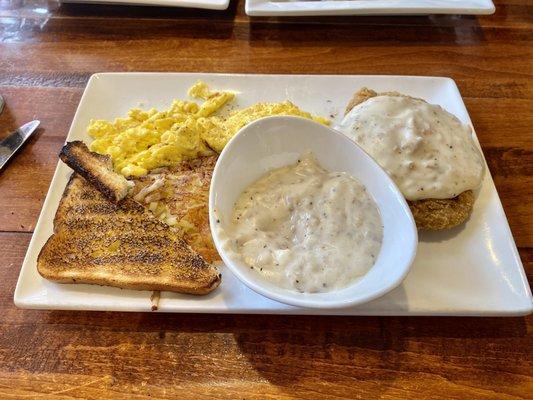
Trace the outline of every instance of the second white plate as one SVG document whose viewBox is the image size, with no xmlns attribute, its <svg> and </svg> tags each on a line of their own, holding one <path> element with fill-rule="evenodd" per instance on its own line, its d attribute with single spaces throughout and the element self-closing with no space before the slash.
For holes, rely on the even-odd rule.
<svg viewBox="0 0 533 400">
<path fill-rule="evenodd" d="M 163 292 L 160 303 L 160 311 L 173 312 L 304 314 L 369 315 L 522 315 L 532 311 L 531 292 L 510 230 L 490 173 L 487 172 L 477 196 L 472 217 L 463 226 L 447 231 L 421 234 L 416 258 L 409 274 L 400 286 L 381 298 L 359 306 L 340 310 L 314 310 L 287 306 L 257 294 L 238 281 L 227 269 L 222 266 L 222 282 L 219 288 L 207 296 L 199 297 Z M 380 91 L 398 91 L 440 105 L 467 124 L 471 122 L 454 80 L 447 78 L 396 76 L 273 75 L 141 73 L 96 74 L 89 80 L 66 140 L 92 141 L 85 131 L 92 118 L 111 120 L 124 115 L 133 107 L 166 109 L 175 98 L 186 98 L 187 89 L 201 78 L 214 89 L 238 91 L 236 107 L 245 107 L 258 102 L 290 100 L 304 110 L 339 121 L 347 103 L 355 91 L 364 86 Z M 15 293 L 15 302 L 18 307 L 49 309 L 151 311 L 150 292 L 128 290 L 90 285 L 56 284 L 41 278 L 36 269 L 36 260 L 41 248 L 53 231 L 53 218 L 71 172 L 63 163 L 59 162 L 23 264 Z"/>
<path fill-rule="evenodd" d="M 495 10 L 492 0 L 306 0 L 302 1 L 292 0 L 246 0 L 245 10 L 247 15 L 254 16 L 308 16 L 331 15 L 406 15 L 449 14 L 492 14 Z"/>
<path fill-rule="evenodd" d="M 102 4 L 115 4 L 124 5 L 147 6 L 181 7 L 186 8 L 195 8 L 219 10 L 224 10 L 228 8 L 230 0 L 60 0 L 64 3 L 79 3 Z"/>
</svg>

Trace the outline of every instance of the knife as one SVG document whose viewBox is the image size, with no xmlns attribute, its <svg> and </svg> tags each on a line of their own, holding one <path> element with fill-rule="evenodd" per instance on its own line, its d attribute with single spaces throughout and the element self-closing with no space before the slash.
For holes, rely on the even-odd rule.
<svg viewBox="0 0 533 400">
<path fill-rule="evenodd" d="M 25 124 L 13 132 L 7 137 L 0 141 L 0 171 L 7 162 L 13 155 L 24 143 L 27 140 L 40 124 L 41 121 L 35 120 Z"/>
</svg>

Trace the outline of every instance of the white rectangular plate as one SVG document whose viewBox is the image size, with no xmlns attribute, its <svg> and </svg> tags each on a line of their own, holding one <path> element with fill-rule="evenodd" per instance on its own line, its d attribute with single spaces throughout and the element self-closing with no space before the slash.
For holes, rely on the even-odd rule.
<svg viewBox="0 0 533 400">
<path fill-rule="evenodd" d="M 147 6 L 181 7 L 186 8 L 197 8 L 219 10 L 224 10 L 228 8 L 230 0 L 59 0 L 63 3 L 78 3 L 101 4 L 115 4 L 124 5 Z"/>
<path fill-rule="evenodd" d="M 159 311 L 169 312 L 309 314 L 362 315 L 522 315 L 532 311 L 531 292 L 510 230 L 491 176 L 487 171 L 477 197 L 472 217 L 464 226 L 445 232 L 421 234 L 417 257 L 408 276 L 401 286 L 379 299 L 354 308 L 338 310 L 311 310 L 287 306 L 258 295 L 239 282 L 225 267 L 221 267 L 223 277 L 220 287 L 209 295 L 202 297 L 162 292 Z M 472 124 L 455 82 L 448 78 L 392 76 L 263 75 L 140 73 L 95 74 L 89 81 L 73 121 L 67 140 L 92 141 L 85 131 L 91 118 L 111 120 L 138 106 L 145 107 L 167 108 L 175 98 L 186 98 L 187 89 L 200 78 L 217 90 L 233 90 L 238 92 L 236 106 L 245 107 L 257 102 L 290 100 L 306 111 L 332 118 L 334 124 L 341 119 L 344 108 L 354 92 L 364 86 L 380 91 L 397 91 L 439 104 L 467 124 Z M 59 162 L 22 267 L 15 293 L 16 306 L 27 308 L 93 310 L 150 311 L 150 292 L 127 290 L 89 285 L 57 284 L 42 279 L 35 268 L 39 251 L 53 231 L 53 218 L 71 171 L 65 164 Z"/>
<path fill-rule="evenodd" d="M 334 15 L 400 15 L 455 14 L 492 14 L 496 10 L 492 0 L 306 0 L 302 1 L 290 0 L 246 0 L 245 9 L 247 14 L 251 16 L 301 16 Z"/>
</svg>

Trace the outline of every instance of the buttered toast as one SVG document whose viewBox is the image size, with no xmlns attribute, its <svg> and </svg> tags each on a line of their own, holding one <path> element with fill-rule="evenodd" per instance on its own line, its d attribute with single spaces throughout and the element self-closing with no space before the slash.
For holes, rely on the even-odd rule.
<svg viewBox="0 0 533 400">
<path fill-rule="evenodd" d="M 219 285 L 221 277 L 216 267 L 209 264 L 183 240 L 178 232 L 160 221 L 141 205 L 129 197 L 119 202 L 112 201 L 90 183 L 75 172 L 69 181 L 59 205 L 54 221 L 54 234 L 50 237 L 38 256 L 37 265 L 38 271 L 44 278 L 61 283 L 83 283 L 104 285 L 142 290 L 159 290 L 195 294 L 199 295 L 209 293 Z M 82 152 L 89 162 L 85 167 L 95 168 L 105 175 L 116 173 L 101 167 L 107 165 L 107 160 L 92 153 L 88 155 Z"/>
</svg>

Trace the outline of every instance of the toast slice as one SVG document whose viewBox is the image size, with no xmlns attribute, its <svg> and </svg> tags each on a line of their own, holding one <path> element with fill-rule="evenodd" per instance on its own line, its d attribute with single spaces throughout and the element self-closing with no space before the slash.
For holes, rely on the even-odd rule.
<svg viewBox="0 0 533 400">
<path fill-rule="evenodd" d="M 87 283 L 143 290 L 159 290 L 202 295 L 211 292 L 220 284 L 221 276 L 216 267 L 209 264 L 185 242 L 179 232 L 160 221 L 149 211 L 128 196 L 116 203 L 121 196 L 119 180 L 115 178 L 107 157 L 89 152 L 86 146 L 67 144 L 62 152 L 76 171 L 89 171 L 93 185 L 77 173 L 73 174 L 64 192 L 54 219 L 54 233 L 48 240 L 38 256 L 37 265 L 38 272 L 45 278 L 60 283 Z"/>
<path fill-rule="evenodd" d="M 141 290 L 157 290 L 196 294 L 207 294 L 219 285 L 221 278 L 216 267 L 210 265 L 188 246 L 178 233 L 154 217 L 140 205 L 128 198 L 117 204 L 110 201 L 78 174 L 73 174 L 66 188 L 54 220 L 55 232 L 48 240 L 38 256 L 37 265 L 38 271 L 44 278 L 61 283 L 83 283 L 104 285 Z"/>
<path fill-rule="evenodd" d="M 427 199 L 411 201 L 407 200 L 409 206 L 413 215 L 416 225 L 419 230 L 443 230 L 452 228 L 461 224 L 468 220 L 472 213 L 475 197 L 472 190 L 468 190 L 461 193 L 457 197 L 446 199 Z M 405 96 L 397 92 L 390 92 L 378 93 L 373 90 L 366 88 L 362 88 L 353 95 L 346 108 L 345 115 L 349 113 L 354 107 L 373 97 L 381 95 L 398 96 Z"/>
<path fill-rule="evenodd" d="M 65 144 L 62 149 L 59 156 L 61 160 L 82 176 L 99 190 L 109 199 L 113 201 L 119 201 L 126 197 L 126 196 L 134 184 L 123 177 L 123 176 L 113 172 L 110 158 L 90 151 L 83 141 L 72 141 Z"/>
</svg>

